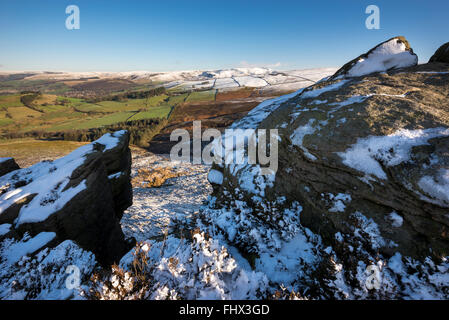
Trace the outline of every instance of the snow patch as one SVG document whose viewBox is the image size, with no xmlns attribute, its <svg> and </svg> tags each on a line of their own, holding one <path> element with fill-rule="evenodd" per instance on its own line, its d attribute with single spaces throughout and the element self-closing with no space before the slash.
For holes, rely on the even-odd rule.
<svg viewBox="0 0 449 320">
<path fill-rule="evenodd" d="M 435 199 L 434 202 L 444 206 L 449 206 L 449 169 L 440 169 L 436 177 L 427 176 L 423 176 L 418 182 L 418 186 L 433 199 Z"/>
<path fill-rule="evenodd" d="M 35 252 L 44 246 L 55 238 L 56 234 L 53 232 L 42 232 L 30 239 L 25 242 L 19 242 L 14 244 L 10 246 L 6 252 L 2 252 L 2 256 L 6 259 L 7 263 L 11 265 L 19 261 L 23 257 L 27 255 Z"/>
<path fill-rule="evenodd" d="M 119 172 L 112 174 L 108 176 L 109 181 L 110 180 L 117 179 L 124 173 L 122 172 Z"/>
<path fill-rule="evenodd" d="M 403 217 L 398 214 L 394 211 L 393 211 L 385 218 L 389 221 L 390 221 L 392 226 L 396 228 L 401 227 L 403 223 Z"/>
<path fill-rule="evenodd" d="M 294 238 L 289 241 L 285 241 L 278 252 L 268 251 L 261 253 L 260 256 L 256 261 L 256 270 L 265 273 L 269 280 L 276 283 L 291 286 L 296 279 L 304 277 L 305 273 L 311 271 L 303 269 L 312 268 L 318 260 L 316 253 L 316 248 L 317 244 L 312 243 L 306 236 L 305 232 L 301 230 Z"/>
<path fill-rule="evenodd" d="M 311 160 L 314 161 L 318 159 L 312 154 L 308 151 L 308 149 L 303 146 L 303 140 L 306 135 L 309 135 L 314 133 L 317 129 L 316 127 L 313 127 L 313 125 L 316 120 L 314 119 L 310 119 L 308 123 L 305 125 L 301 126 L 294 130 L 295 131 L 291 134 L 290 138 L 293 144 L 299 147 L 303 151 L 305 156 Z"/>
<path fill-rule="evenodd" d="M 444 72 L 428 71 L 419 71 L 421 72 L 417 72 L 415 73 L 422 74 L 449 74 L 449 72 Z"/>
<path fill-rule="evenodd" d="M 337 212 L 344 212 L 346 208 L 346 204 L 352 201 L 351 195 L 347 194 L 340 193 L 335 196 L 332 194 L 328 194 L 328 195 L 330 199 L 333 203 L 333 206 L 327 211 L 336 213 Z"/>
<path fill-rule="evenodd" d="M 382 179 L 387 179 L 387 176 L 380 165 L 379 162 L 387 166 L 394 166 L 410 159 L 410 151 L 412 147 L 427 144 L 428 140 L 436 137 L 449 136 L 449 129 L 440 127 L 438 128 L 411 130 L 405 129 L 401 129 L 391 135 L 385 136 L 370 136 L 366 138 L 359 138 L 358 141 L 344 152 L 336 153 L 343 159 L 343 163 L 347 166 Z"/>
<path fill-rule="evenodd" d="M 66 240 L 53 249 L 46 248 L 38 252 L 32 256 L 19 256 L 19 252 L 12 261 L 19 259 L 16 264 L 10 264 L 6 258 L 11 251 L 15 251 L 18 248 L 22 248 L 20 254 L 33 250 L 35 248 L 23 248 L 29 246 L 31 240 L 24 239 L 17 241 L 7 239 L 0 244 L 0 299 L 10 299 L 15 300 L 22 299 L 53 300 L 82 299 L 80 289 L 87 290 L 86 282 L 91 276 L 97 265 L 94 254 L 83 250 L 70 240 Z M 70 275 L 67 271 L 67 266 L 74 266 L 78 267 L 81 282 L 79 288 L 68 289 L 66 285 L 66 281 Z M 48 234 L 40 240 L 41 244 L 50 238 Z"/>
<path fill-rule="evenodd" d="M 104 135 L 100 138 L 92 143 L 93 144 L 97 143 L 101 144 L 105 146 L 103 152 L 112 149 L 118 145 L 119 140 L 123 135 L 127 133 L 127 131 L 125 130 L 121 130 L 113 133 L 108 133 Z"/>
<path fill-rule="evenodd" d="M 385 245 L 385 241 L 381 235 L 378 225 L 376 224 L 374 220 L 365 216 L 360 212 L 356 212 L 351 215 L 358 221 L 358 226 L 354 230 L 354 235 L 363 241 L 367 241 L 373 249 L 377 249 Z"/>
<path fill-rule="evenodd" d="M 211 169 L 208 175 L 208 181 L 211 183 L 221 185 L 223 182 L 223 175 L 221 172 L 214 169 Z"/>
<path fill-rule="evenodd" d="M 333 91 L 339 89 L 349 81 L 347 80 L 341 80 L 341 81 L 331 84 L 321 88 L 308 91 L 305 91 L 305 92 L 301 94 L 301 98 L 305 99 L 310 98 L 315 98 L 326 92 L 331 91 Z"/>
<path fill-rule="evenodd" d="M 6 234 L 10 231 L 11 225 L 12 224 L 1 224 L 0 227 L 0 236 L 2 236 Z"/>
</svg>

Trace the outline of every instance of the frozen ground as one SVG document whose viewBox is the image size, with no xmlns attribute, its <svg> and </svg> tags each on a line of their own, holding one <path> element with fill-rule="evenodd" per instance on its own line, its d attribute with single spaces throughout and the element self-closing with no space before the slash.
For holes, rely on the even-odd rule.
<svg viewBox="0 0 449 320">
<path fill-rule="evenodd" d="M 169 155 L 156 155 L 151 153 L 141 152 L 137 153 L 133 152 L 133 162 L 132 175 L 135 176 L 140 168 L 168 167 L 173 168 L 175 172 L 182 173 L 180 177 L 168 179 L 164 185 L 158 188 L 142 188 L 134 187 L 133 191 L 134 193 L 133 205 L 126 210 L 121 221 L 123 231 L 127 237 L 135 237 L 137 241 L 142 241 L 165 235 L 164 234 L 171 218 L 175 217 L 180 218 L 189 216 L 198 211 L 201 204 L 206 200 L 212 189 L 207 180 L 207 173 L 211 167 L 204 165 L 195 165 L 187 163 L 174 162 L 170 161 Z"/>
</svg>

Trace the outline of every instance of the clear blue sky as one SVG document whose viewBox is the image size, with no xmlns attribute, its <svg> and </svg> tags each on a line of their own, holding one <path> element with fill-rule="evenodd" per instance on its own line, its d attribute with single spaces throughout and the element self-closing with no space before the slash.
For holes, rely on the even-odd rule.
<svg viewBox="0 0 449 320">
<path fill-rule="evenodd" d="M 430 1 L 410 0 L 406 1 L 350 0 L 267 1 L 263 0 L 190 1 L 96 0 L 0 0 L 0 71 L 12 70 L 115 71 L 148 70 L 159 71 L 226 68 L 250 65 L 270 66 L 276 69 L 298 69 L 316 67 L 339 66 L 382 41 L 397 35 L 404 35 L 410 42 L 421 62 L 425 62 L 440 45 L 449 41 L 449 0 Z M 72 3 L 80 7 L 81 30 L 70 30 L 65 29 L 65 8 Z M 380 7 L 381 30 L 369 30 L 365 28 L 365 9 L 370 3 Z"/>
</svg>

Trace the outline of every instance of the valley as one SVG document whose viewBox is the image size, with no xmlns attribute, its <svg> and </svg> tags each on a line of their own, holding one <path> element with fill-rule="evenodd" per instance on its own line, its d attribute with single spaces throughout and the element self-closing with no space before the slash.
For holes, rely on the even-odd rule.
<svg viewBox="0 0 449 320">
<path fill-rule="evenodd" d="M 171 147 L 174 143 L 169 140 L 170 134 L 176 128 L 192 128 L 192 120 L 203 120 L 203 128 L 215 128 L 222 129 L 243 116 L 262 101 L 305 87 L 334 72 L 334 68 L 311 69 L 279 72 L 264 68 L 238 68 L 226 70 L 170 72 L 164 73 L 140 72 L 122 72 L 110 73 L 22 72 L 0 73 L 0 140 L 21 139 L 36 139 L 40 145 L 47 140 L 64 140 L 82 142 L 94 141 L 104 133 L 122 129 L 132 130 L 131 144 L 146 148 L 154 153 L 169 153 Z M 5 143 L 3 153 L 11 153 L 10 144 Z"/>
</svg>

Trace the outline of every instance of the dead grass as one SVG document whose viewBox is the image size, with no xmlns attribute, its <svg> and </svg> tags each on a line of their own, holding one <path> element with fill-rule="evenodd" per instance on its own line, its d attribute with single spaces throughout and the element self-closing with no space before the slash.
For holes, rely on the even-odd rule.
<svg viewBox="0 0 449 320">
<path fill-rule="evenodd" d="M 185 172 L 177 172 L 173 169 L 169 167 L 159 167 L 151 169 L 139 169 L 137 176 L 132 179 L 132 183 L 133 187 L 146 188 L 161 187 L 168 179 L 177 177 L 182 176 L 186 174 Z"/>
<path fill-rule="evenodd" d="M 132 269 L 129 273 L 116 265 L 113 265 L 110 271 L 104 270 L 93 274 L 90 280 L 90 288 L 86 291 L 82 291 L 82 295 L 91 300 L 139 300 L 146 299 L 149 295 L 152 283 L 151 274 L 153 266 L 149 265 L 147 255 L 149 248 L 143 249 L 144 243 L 137 244 L 133 253 L 134 258 L 132 264 Z"/>
<path fill-rule="evenodd" d="M 39 96 L 33 101 L 33 104 L 40 106 L 44 104 L 55 104 L 57 100 L 58 97 L 55 95 L 47 94 L 43 94 Z"/>
<path fill-rule="evenodd" d="M 68 141 L 48 141 L 29 139 L 15 139 L 13 140 L 6 140 L 0 141 L 0 157 L 10 157 L 14 158 L 18 165 L 22 168 L 27 167 L 43 160 L 54 160 L 68 154 L 72 151 L 87 143 Z"/>
<path fill-rule="evenodd" d="M 223 102 L 231 100 L 247 98 L 251 97 L 257 91 L 251 88 L 242 88 L 244 89 L 233 90 L 223 91 L 219 91 L 216 97 L 216 101 L 219 102 Z"/>
<path fill-rule="evenodd" d="M 282 285 L 281 285 L 279 290 L 276 290 L 273 296 L 272 297 L 273 300 L 307 300 L 307 298 L 303 297 L 300 293 L 296 292 L 295 292 L 293 288 L 290 290 L 284 286 Z"/>
</svg>

